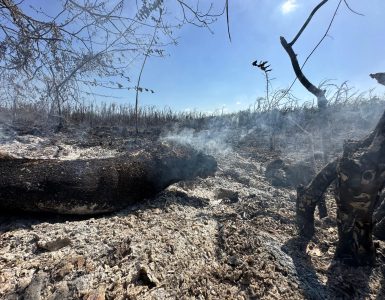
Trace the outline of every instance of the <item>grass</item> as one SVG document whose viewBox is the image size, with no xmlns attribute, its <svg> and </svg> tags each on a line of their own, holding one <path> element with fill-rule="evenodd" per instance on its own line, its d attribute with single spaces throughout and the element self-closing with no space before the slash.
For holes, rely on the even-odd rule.
<svg viewBox="0 0 385 300">
<path fill-rule="evenodd" d="M 278 101 L 275 106 L 263 106 L 259 109 L 255 109 L 255 105 L 251 105 L 249 109 L 237 112 L 225 114 L 206 114 L 198 111 L 182 112 L 177 112 L 169 108 L 159 109 L 153 106 L 140 107 L 138 112 L 139 128 L 142 131 L 152 130 L 157 132 L 173 130 L 180 128 L 190 128 L 196 130 L 209 130 L 213 128 L 220 129 L 241 129 L 247 132 L 253 132 L 263 135 L 285 136 L 289 140 L 306 132 L 316 135 L 321 131 L 330 131 L 336 136 L 349 138 L 349 132 L 359 130 L 366 131 L 370 130 L 385 109 L 385 98 L 372 95 L 372 91 L 365 93 L 353 92 L 346 84 L 335 86 L 329 84 L 329 105 L 322 116 L 319 111 L 313 104 L 306 103 L 300 106 L 297 102 L 290 101 L 290 105 L 281 105 Z M 77 103 L 63 107 L 62 115 L 58 116 L 48 103 L 42 102 L 25 102 L 20 100 L 16 103 L 0 102 L 0 121 L 17 126 L 47 128 L 54 129 L 60 119 L 64 121 L 64 126 L 85 127 L 95 128 L 100 127 L 118 127 L 130 132 L 134 131 L 135 123 L 135 106 L 128 104 L 103 103 L 97 104 L 83 104 Z M 261 97 L 257 101 L 261 101 Z"/>
</svg>

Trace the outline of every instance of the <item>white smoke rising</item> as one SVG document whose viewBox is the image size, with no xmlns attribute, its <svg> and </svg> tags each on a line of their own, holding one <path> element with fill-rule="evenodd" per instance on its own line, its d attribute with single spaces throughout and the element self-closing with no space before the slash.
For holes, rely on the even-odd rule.
<svg viewBox="0 0 385 300">
<path fill-rule="evenodd" d="M 162 139 L 166 141 L 171 141 L 190 146 L 205 153 L 215 156 L 221 155 L 229 157 L 229 154 L 234 154 L 233 147 L 249 147 L 257 150 L 261 149 L 261 153 L 272 148 L 281 158 L 296 161 L 312 159 L 318 157 L 325 160 L 330 159 L 341 153 L 344 140 L 351 139 L 358 140 L 369 134 L 376 124 L 384 109 L 384 101 L 375 102 L 369 101 L 356 105 L 330 106 L 324 115 L 319 115 L 319 111 L 312 109 L 298 109 L 288 112 L 275 110 L 259 113 L 242 112 L 232 115 L 224 115 L 200 122 L 188 124 L 188 129 L 181 124 L 177 128 L 166 133 Z"/>
<path fill-rule="evenodd" d="M 207 154 L 216 155 L 214 154 L 224 155 L 230 153 L 232 150 L 231 146 L 226 142 L 229 134 L 231 134 L 230 130 L 217 128 L 199 131 L 189 128 L 185 128 L 181 130 L 176 130 L 168 133 L 161 138 L 161 140 L 168 141 L 176 142 L 183 145 L 188 145 L 192 147 L 197 150 L 201 151 Z"/>
</svg>

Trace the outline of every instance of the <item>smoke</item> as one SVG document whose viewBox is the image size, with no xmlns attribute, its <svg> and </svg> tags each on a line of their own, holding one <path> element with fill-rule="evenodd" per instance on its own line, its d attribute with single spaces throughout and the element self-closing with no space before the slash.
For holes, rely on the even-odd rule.
<svg viewBox="0 0 385 300">
<path fill-rule="evenodd" d="M 225 155 L 231 153 L 234 147 L 251 147 L 258 151 L 262 150 L 261 154 L 266 153 L 276 153 L 282 158 L 296 161 L 307 160 L 313 157 L 324 157 L 327 161 L 340 154 L 342 150 L 343 142 L 348 139 L 358 140 L 369 134 L 376 124 L 385 108 L 385 103 L 381 101 L 367 101 L 356 104 L 336 105 L 329 106 L 322 114 L 316 109 L 303 107 L 288 111 L 273 110 L 265 112 L 242 111 L 235 114 L 218 116 L 188 124 L 181 124 L 163 135 L 160 140 L 171 141 L 190 146 L 207 154 L 216 155 Z"/>
<path fill-rule="evenodd" d="M 175 129 L 165 134 L 161 138 L 161 140 L 175 142 L 183 145 L 187 145 L 192 147 L 197 150 L 212 155 L 225 155 L 231 152 L 232 150 L 231 146 L 227 142 L 228 138 L 231 133 L 229 129 L 223 128 L 225 129 L 211 127 L 200 131 L 190 128 L 179 129 Z"/>
</svg>

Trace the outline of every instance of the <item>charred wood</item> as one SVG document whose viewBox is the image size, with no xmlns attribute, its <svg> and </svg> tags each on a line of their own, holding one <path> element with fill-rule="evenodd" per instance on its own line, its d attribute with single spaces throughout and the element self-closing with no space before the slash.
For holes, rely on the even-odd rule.
<svg viewBox="0 0 385 300">
<path fill-rule="evenodd" d="M 125 154 L 115 158 L 66 160 L 50 159 L 22 159 L 14 158 L 8 155 L 0 155 L 0 210 L 19 210 L 41 212 L 51 212 L 65 214 L 94 214 L 115 211 L 133 203 L 139 202 L 146 198 L 152 197 L 171 184 L 183 180 L 191 179 L 197 176 L 206 177 L 215 173 L 217 164 L 214 158 L 203 154 L 191 148 L 165 144 L 160 144 L 147 149 Z"/>
<path fill-rule="evenodd" d="M 303 86 L 311 93 L 315 96 L 317 97 L 317 101 L 319 109 L 325 109 L 327 105 L 328 102 L 325 96 L 325 91 L 321 89 L 320 89 L 311 83 L 307 77 L 303 73 L 298 61 L 297 56 L 294 51 L 291 44 L 288 43 L 285 38 L 281 36 L 280 39 L 281 44 L 289 56 L 292 65 L 295 73 L 298 79 Z"/>
<path fill-rule="evenodd" d="M 325 203 L 324 196 L 325 191 L 336 178 L 337 176 L 336 172 L 337 160 L 334 160 L 325 166 L 314 178 L 309 184 L 305 187 L 301 185 L 297 188 L 297 194 L 296 213 L 297 223 L 300 234 L 309 237 L 313 235 L 314 231 L 314 217 L 315 207 L 321 203 L 320 216 L 323 217 L 327 214 L 326 209 L 326 204 L 321 204 Z"/>
<path fill-rule="evenodd" d="M 385 111 L 375 129 L 367 138 L 358 142 L 349 141 L 345 143 L 342 157 L 328 164 L 313 180 L 306 188 L 300 187 L 297 192 L 297 222 L 300 234 L 312 236 L 314 232 L 314 207 L 333 180 L 337 178 L 336 196 L 337 210 L 338 242 L 335 256 L 345 262 L 352 265 L 362 265 L 373 264 L 375 257 L 375 251 L 373 241 L 373 229 L 375 225 L 373 214 L 379 203 L 380 195 L 385 183 Z M 379 222 L 376 234 L 384 225 Z"/>
</svg>

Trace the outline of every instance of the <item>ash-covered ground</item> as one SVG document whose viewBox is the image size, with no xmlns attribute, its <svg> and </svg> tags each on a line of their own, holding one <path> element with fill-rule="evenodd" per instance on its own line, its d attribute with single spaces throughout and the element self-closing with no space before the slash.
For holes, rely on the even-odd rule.
<svg viewBox="0 0 385 300">
<path fill-rule="evenodd" d="M 215 176 L 204 179 L 198 178 L 172 185 L 157 196 L 115 213 L 90 217 L 82 217 L 3 212 L 0 217 L 0 299 L 7 299 L 383 299 L 385 295 L 384 261 L 385 243 L 377 240 L 377 260 L 374 267 L 351 268 L 333 260 L 337 237 L 335 217 L 335 202 L 330 191 L 326 198 L 329 214 L 328 218 L 316 220 L 317 235 L 307 244 L 295 231 L 295 188 L 286 180 L 282 170 L 273 178 L 266 176 L 266 170 L 272 162 L 280 157 L 287 165 L 306 164 L 315 159 L 322 166 L 322 161 L 306 147 L 294 142 L 283 147 L 281 138 L 277 135 L 273 151 L 269 147 L 269 139 L 261 136 L 258 128 L 222 131 L 181 129 L 159 136 L 144 133 L 137 137 L 113 133 L 107 129 L 66 131 L 56 134 L 43 135 L 39 133 L 23 135 L 2 124 L 0 151 L 20 157 L 36 157 L 54 159 L 66 159 L 116 156 L 128 149 L 139 148 L 159 138 L 190 144 L 214 156 L 218 163 L 218 170 Z M 367 117 L 367 128 L 336 132 L 332 137 L 362 137 L 375 122 Z M 294 125 L 302 140 L 309 139 L 302 124 Z M 329 152 L 330 157 L 338 155 L 341 147 Z M 305 168 L 299 167 L 299 173 L 307 174 Z M 288 136 L 294 139 L 294 134 L 287 132 Z"/>
</svg>

